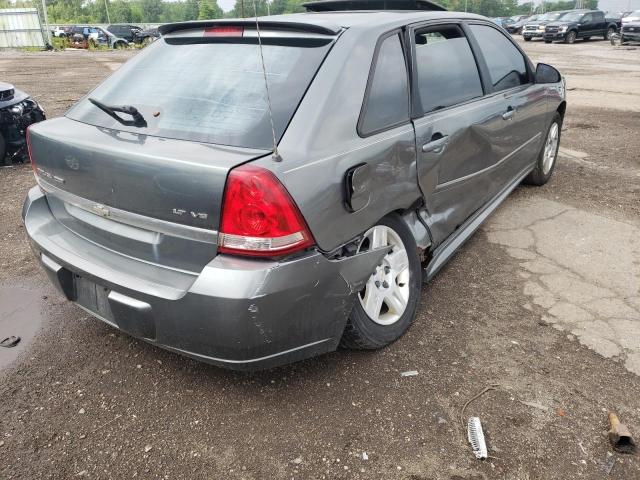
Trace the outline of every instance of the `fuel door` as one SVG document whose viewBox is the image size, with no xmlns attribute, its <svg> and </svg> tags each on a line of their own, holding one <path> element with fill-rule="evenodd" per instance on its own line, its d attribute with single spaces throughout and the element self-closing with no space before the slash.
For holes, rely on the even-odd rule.
<svg viewBox="0 0 640 480">
<path fill-rule="evenodd" d="M 345 207 L 351 212 L 355 212 L 367 206 L 370 200 L 370 192 L 371 170 L 369 164 L 365 163 L 353 167 L 347 170 L 344 180 L 345 186 Z"/>
</svg>

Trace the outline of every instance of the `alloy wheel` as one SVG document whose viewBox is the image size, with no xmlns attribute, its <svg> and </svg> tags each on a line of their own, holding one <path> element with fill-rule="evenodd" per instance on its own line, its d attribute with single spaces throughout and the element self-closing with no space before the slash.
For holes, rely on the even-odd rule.
<svg viewBox="0 0 640 480">
<path fill-rule="evenodd" d="M 410 288 L 409 283 L 410 277 L 409 258 L 405 247 L 399 235 L 391 228 L 384 225 L 377 225 L 366 232 L 358 248 L 358 252 L 378 249 L 384 247 L 391 247 L 391 250 L 387 253 L 368 280 L 363 290 L 359 293 L 358 297 L 362 307 L 372 321 L 380 325 L 391 325 L 398 321 L 406 309 L 409 299 Z"/>
<path fill-rule="evenodd" d="M 551 127 L 549 131 L 548 136 L 545 143 L 545 147 L 543 155 L 543 170 L 544 176 L 548 174 L 552 168 L 556 158 L 556 154 L 559 140 L 559 127 L 558 123 L 554 122 Z"/>
</svg>

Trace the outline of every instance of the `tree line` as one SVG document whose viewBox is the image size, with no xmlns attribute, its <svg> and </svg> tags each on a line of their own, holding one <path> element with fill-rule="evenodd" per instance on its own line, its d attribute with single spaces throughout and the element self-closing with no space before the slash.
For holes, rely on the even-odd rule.
<svg viewBox="0 0 640 480">
<path fill-rule="evenodd" d="M 164 23 L 202 19 L 249 17 L 254 16 L 254 5 L 258 15 L 273 15 L 300 12 L 304 11 L 302 4 L 309 0 L 273 0 L 267 5 L 267 0 L 237 0 L 233 9 L 228 12 L 223 12 L 216 0 L 181 0 L 177 1 L 147 0 L 45 0 L 49 22 L 62 24 L 85 23 Z M 434 0 L 452 11 L 467 11 L 491 17 L 503 17 L 540 11 L 539 5 L 532 9 L 531 2 L 520 4 L 515 0 Z M 0 0 L 0 8 L 27 7 L 35 7 L 41 9 L 41 1 L 19 0 L 13 4 L 8 0 Z M 576 5 L 574 1 L 545 2 L 545 11 L 572 9 Z M 585 0 L 585 8 L 597 8 L 597 0 Z"/>
</svg>

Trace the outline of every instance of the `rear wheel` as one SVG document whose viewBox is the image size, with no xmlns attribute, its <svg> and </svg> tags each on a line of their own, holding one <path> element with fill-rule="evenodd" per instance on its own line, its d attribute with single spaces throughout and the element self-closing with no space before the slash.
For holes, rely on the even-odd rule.
<svg viewBox="0 0 640 480">
<path fill-rule="evenodd" d="M 12 164 L 11 160 L 8 158 L 6 148 L 6 143 L 2 134 L 0 132 L 0 166 L 7 166 Z"/>
<path fill-rule="evenodd" d="M 524 36 L 523 39 L 524 37 L 524 41 L 529 42 L 527 41 L 531 41 L 531 37 Z"/>
<path fill-rule="evenodd" d="M 365 233 L 358 248 L 359 252 L 386 247 L 391 247 L 379 265 L 372 265 L 372 273 L 365 286 L 358 296 L 348 320 L 341 341 L 343 347 L 359 349 L 374 349 L 383 347 L 398 339 L 412 323 L 417 309 L 421 283 L 421 267 L 414 238 L 405 223 L 398 216 L 387 216 Z"/>
<path fill-rule="evenodd" d="M 568 44 L 572 44 L 575 42 L 577 35 L 575 31 L 571 31 L 567 33 L 565 37 L 564 42 Z"/>
<path fill-rule="evenodd" d="M 525 178 L 524 183 L 540 186 L 546 184 L 551 177 L 555 167 L 560 142 L 562 121 L 560 114 L 556 112 L 548 131 L 546 139 L 543 145 L 535 166 L 528 176 Z"/>
<path fill-rule="evenodd" d="M 552 40 L 544 40 L 545 43 L 548 44 L 552 43 Z"/>
</svg>

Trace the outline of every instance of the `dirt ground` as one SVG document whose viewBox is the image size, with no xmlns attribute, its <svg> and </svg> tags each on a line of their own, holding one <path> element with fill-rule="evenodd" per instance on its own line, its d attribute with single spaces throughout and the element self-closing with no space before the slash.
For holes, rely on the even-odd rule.
<svg viewBox="0 0 640 480">
<path fill-rule="evenodd" d="M 0 359 L 0 479 L 138 478 L 197 479 L 411 479 L 640 479 L 639 457 L 613 453 L 607 441 L 607 412 L 613 410 L 640 437 L 640 118 L 640 48 L 614 47 L 601 40 L 571 45 L 522 43 L 533 59 L 557 65 L 566 76 L 569 101 L 558 166 L 551 182 L 542 188 L 520 187 L 423 291 L 417 322 L 402 339 L 384 350 L 372 352 L 343 351 L 263 373 L 240 374 L 201 364 L 144 344 L 105 325 L 63 300 L 50 286 L 31 255 L 20 219 L 22 200 L 34 181 L 28 164 L 0 170 L 0 336 L 22 334 L 26 339 L 14 353 L 2 348 Z M 0 56 L 2 78 L 31 93 L 53 117 L 62 114 L 67 107 L 130 56 L 130 52 L 67 52 L 34 54 L 6 53 Z M 473 458 L 460 418 L 464 404 L 488 386 L 494 387 L 470 403 L 464 414 L 480 416 L 492 457 L 483 462 Z M 418 376 L 402 377 L 407 370 L 417 370 Z"/>
</svg>

